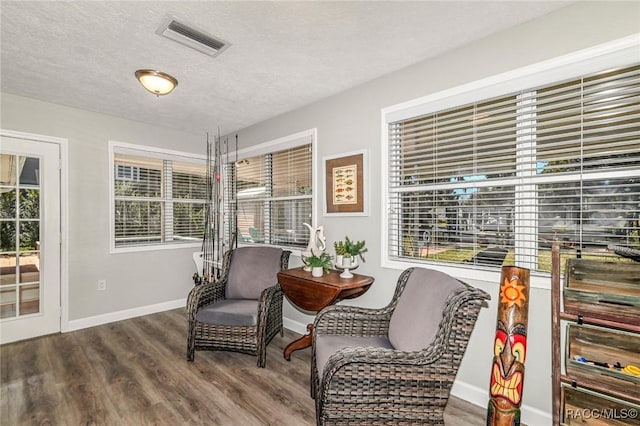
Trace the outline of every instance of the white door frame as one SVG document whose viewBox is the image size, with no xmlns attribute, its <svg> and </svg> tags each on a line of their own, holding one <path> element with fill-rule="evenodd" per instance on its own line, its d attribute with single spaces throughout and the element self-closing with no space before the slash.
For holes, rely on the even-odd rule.
<svg viewBox="0 0 640 426">
<path fill-rule="evenodd" d="M 60 328 L 61 332 L 69 331 L 69 302 L 68 269 L 68 173 L 68 140 L 63 138 L 22 132 L 2 129 L 0 127 L 0 136 L 31 140 L 38 142 L 45 142 L 59 144 L 60 160 L 60 232 L 61 232 L 60 239 L 61 244 L 60 251 L 60 311 L 61 309 Z"/>
</svg>

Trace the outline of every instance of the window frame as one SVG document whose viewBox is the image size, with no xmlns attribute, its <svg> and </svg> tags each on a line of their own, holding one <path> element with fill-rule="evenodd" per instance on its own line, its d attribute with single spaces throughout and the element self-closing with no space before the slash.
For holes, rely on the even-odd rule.
<svg viewBox="0 0 640 426">
<path fill-rule="evenodd" d="M 432 268 L 465 279 L 497 282 L 500 277 L 500 268 L 492 270 L 459 264 L 446 264 L 433 261 L 413 261 L 409 259 L 395 260 L 390 257 L 388 227 L 390 215 L 389 182 L 390 165 L 388 156 L 389 148 L 389 124 L 399 121 L 502 96 L 540 86 L 550 84 L 606 69 L 625 66 L 638 61 L 637 53 L 640 46 L 640 33 L 538 63 L 502 73 L 381 109 L 381 168 L 382 172 L 381 197 L 381 267 L 400 270 L 410 267 L 427 265 Z M 538 288 L 550 289 L 549 273 L 531 272 L 531 286 Z"/>
<path fill-rule="evenodd" d="M 231 164 L 244 159 L 261 155 L 277 153 L 276 152 L 309 144 L 311 144 L 312 156 L 312 190 L 311 197 L 312 219 L 311 226 L 317 226 L 318 214 L 318 184 L 317 161 L 317 128 L 312 128 L 292 134 L 238 150 L 237 153 L 230 153 L 229 158 L 233 158 Z M 238 240 L 238 246 L 251 246 L 256 245 L 277 247 L 291 251 L 293 255 L 298 256 L 305 248 L 298 248 L 290 246 L 282 246 L 274 244 L 258 243 L 245 242 Z M 298 199 L 302 196 L 289 196 L 285 197 L 277 197 L 270 199 L 265 199 L 265 202 L 289 199 Z M 271 176 L 266 179 L 270 180 Z M 269 219 L 265 216 L 265 220 Z"/>
<path fill-rule="evenodd" d="M 115 236 L 115 154 L 128 154 L 164 160 L 171 160 L 194 163 L 202 163 L 203 167 L 206 167 L 206 156 L 198 154 L 122 142 L 111 140 L 109 142 L 109 216 L 109 234 L 110 254 L 134 252 L 195 248 L 200 248 L 202 245 L 202 240 L 191 242 L 178 242 L 148 243 L 117 247 Z M 181 202 L 177 198 L 175 202 Z"/>
</svg>

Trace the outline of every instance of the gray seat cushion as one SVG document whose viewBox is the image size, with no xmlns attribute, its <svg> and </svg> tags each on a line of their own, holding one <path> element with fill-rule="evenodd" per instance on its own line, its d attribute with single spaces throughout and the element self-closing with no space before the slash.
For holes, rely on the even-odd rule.
<svg viewBox="0 0 640 426">
<path fill-rule="evenodd" d="M 211 324 L 231 326 L 256 326 L 258 317 L 258 300 L 234 299 L 226 299 L 211 304 L 199 309 L 196 315 L 196 321 Z"/>
<path fill-rule="evenodd" d="M 346 347 L 369 347 L 393 349 L 389 341 L 386 337 L 364 337 L 354 336 L 332 335 L 318 335 L 316 338 L 316 366 L 319 373 L 319 377 L 322 377 L 324 367 L 331 355 Z"/>
<path fill-rule="evenodd" d="M 259 299 L 261 292 L 265 289 L 277 284 L 277 273 L 281 270 L 280 266 L 280 262 L 282 254 L 282 249 L 273 247 L 241 247 L 235 249 L 232 255 L 230 268 L 228 274 L 228 279 L 226 293 L 226 297 L 230 299 Z"/>
<path fill-rule="evenodd" d="M 408 280 L 390 320 L 389 327 L 389 340 L 395 349 L 403 351 L 417 351 L 429 346 L 437 334 L 447 300 L 450 294 L 465 286 L 460 281 L 442 272 L 423 268 L 415 268 Z"/>
</svg>

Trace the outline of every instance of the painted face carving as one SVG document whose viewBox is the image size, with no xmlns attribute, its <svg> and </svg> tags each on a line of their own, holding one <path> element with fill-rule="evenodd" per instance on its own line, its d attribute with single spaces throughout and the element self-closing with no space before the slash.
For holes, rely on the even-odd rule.
<svg viewBox="0 0 640 426">
<path fill-rule="evenodd" d="M 508 331 L 503 323 L 499 320 L 494 345 L 494 359 L 491 378 L 490 393 L 493 398 L 506 400 L 504 408 L 508 408 L 509 405 L 515 406 L 519 406 L 521 402 L 522 390 L 524 375 L 524 361 L 526 357 L 526 332 L 521 324 L 513 325 Z"/>
</svg>

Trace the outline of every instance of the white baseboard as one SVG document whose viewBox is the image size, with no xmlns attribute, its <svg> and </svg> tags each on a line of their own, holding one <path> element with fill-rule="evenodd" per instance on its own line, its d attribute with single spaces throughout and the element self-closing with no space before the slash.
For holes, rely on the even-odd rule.
<svg viewBox="0 0 640 426">
<path fill-rule="evenodd" d="M 451 394 L 472 404 L 485 408 L 488 406 L 489 394 L 488 383 L 486 388 L 480 388 L 456 379 L 452 388 Z M 547 426 L 552 424 L 552 414 L 524 404 L 521 407 L 521 422 L 529 426 Z"/>
<path fill-rule="evenodd" d="M 307 324 L 304 324 L 297 321 L 292 320 L 286 317 L 283 317 L 283 327 L 287 329 L 302 335 L 307 334 Z"/>
<path fill-rule="evenodd" d="M 174 309 L 186 306 L 186 298 L 176 300 L 119 311 L 70 321 L 63 327 L 62 332 L 69 332 L 73 331 L 105 324 L 137 317 L 156 313 Z"/>
<path fill-rule="evenodd" d="M 522 423 L 531 426 L 545 426 L 552 425 L 553 421 L 552 414 L 530 406 L 522 404 L 524 405 L 521 408 L 522 419 Z"/>
</svg>

